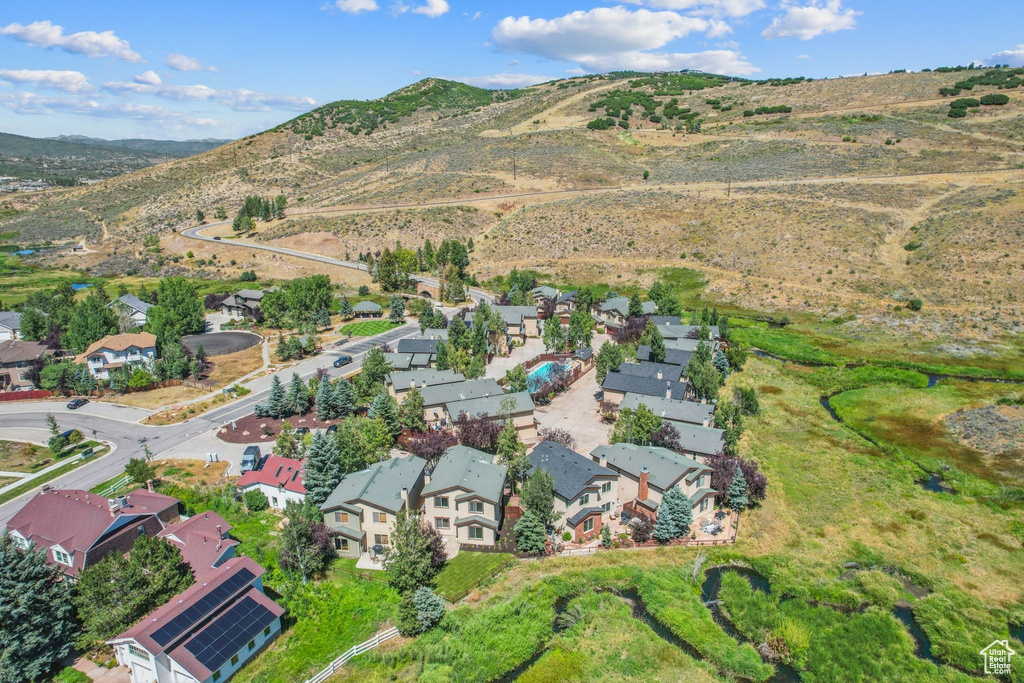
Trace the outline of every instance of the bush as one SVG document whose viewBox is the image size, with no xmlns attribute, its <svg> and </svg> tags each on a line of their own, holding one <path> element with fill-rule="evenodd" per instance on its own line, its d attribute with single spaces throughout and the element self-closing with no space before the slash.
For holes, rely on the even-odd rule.
<svg viewBox="0 0 1024 683">
<path fill-rule="evenodd" d="M 370 293 L 370 289 L 367 285 L 363 285 L 358 288 L 358 294 L 361 296 L 368 296 Z"/>
<path fill-rule="evenodd" d="M 610 118 L 598 118 L 587 123 L 587 128 L 593 130 L 606 130 L 614 126 L 614 120 Z"/>
<path fill-rule="evenodd" d="M 562 535 L 562 540 L 567 542 L 572 540 L 572 533 L 568 531 L 564 531 Z"/>
<path fill-rule="evenodd" d="M 265 494 L 257 488 L 244 492 L 243 499 L 247 509 L 251 512 L 259 512 L 265 510 L 269 506 L 269 502 Z"/>
<path fill-rule="evenodd" d="M 923 304 L 922 299 L 916 298 L 908 302 L 907 307 L 908 308 L 913 311 L 921 311 Z"/>
<path fill-rule="evenodd" d="M 744 110 L 743 112 L 743 116 L 746 117 L 753 117 L 756 113 L 752 110 Z"/>
<path fill-rule="evenodd" d="M 1009 97 L 1004 94 L 999 93 L 995 94 L 991 94 L 983 95 L 980 99 L 980 105 L 1006 105 L 1009 101 Z"/>
<path fill-rule="evenodd" d="M 981 100 L 974 98 L 959 98 L 950 103 L 950 107 L 964 109 L 977 107 L 981 105 Z"/>
<path fill-rule="evenodd" d="M 967 109 L 955 108 L 951 108 L 948 112 L 947 116 L 951 118 L 961 118 L 966 117 L 967 113 Z"/>
</svg>

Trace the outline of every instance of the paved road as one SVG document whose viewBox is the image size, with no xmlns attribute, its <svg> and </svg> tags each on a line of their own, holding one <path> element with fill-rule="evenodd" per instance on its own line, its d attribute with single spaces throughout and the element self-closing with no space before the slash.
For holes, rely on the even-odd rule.
<svg viewBox="0 0 1024 683">
<path fill-rule="evenodd" d="M 258 249 L 341 267 L 350 268 L 367 272 L 368 268 L 364 263 L 348 261 L 291 249 L 237 239 L 231 239 L 223 243 L 230 245 L 243 246 L 254 249 Z M 219 241 L 202 233 L 209 228 L 229 225 L 229 221 L 222 221 L 187 229 L 181 232 L 183 236 L 194 239 L 212 242 Z M 494 299 L 493 295 L 479 288 L 469 288 L 470 295 L 475 299 L 493 303 Z M 439 280 L 430 276 L 414 275 L 411 280 L 433 287 L 439 287 Z"/>
<path fill-rule="evenodd" d="M 93 403 L 74 411 L 68 410 L 63 402 L 43 402 L 0 404 L 0 429 L 46 428 L 46 415 L 53 414 L 62 429 L 78 428 L 87 436 L 95 435 L 117 445 L 117 452 L 91 462 L 49 482 L 52 487 L 88 489 L 121 474 L 128 459 L 142 456 L 144 444 L 156 456 L 196 440 L 197 451 L 194 457 L 203 458 L 201 437 L 233 420 L 249 414 L 254 404 L 264 400 L 269 391 L 273 375 L 265 375 L 244 384 L 253 392 L 245 397 L 181 423 L 167 426 L 151 426 L 144 424 L 146 412 L 134 408 L 116 407 L 109 404 Z M 342 369 L 347 372 L 360 367 L 366 351 L 374 344 L 387 343 L 393 345 L 400 339 L 420 334 L 418 325 L 408 324 L 371 338 L 358 339 L 302 362 L 282 372 L 284 382 L 295 371 L 306 380 L 322 368 L 330 368 L 336 376 L 342 371 L 333 371 L 332 364 L 338 354 L 344 353 L 353 356 L 354 362 Z M 26 498 L 35 494 L 34 490 L 0 506 L 0 528 L 25 502 Z"/>
</svg>

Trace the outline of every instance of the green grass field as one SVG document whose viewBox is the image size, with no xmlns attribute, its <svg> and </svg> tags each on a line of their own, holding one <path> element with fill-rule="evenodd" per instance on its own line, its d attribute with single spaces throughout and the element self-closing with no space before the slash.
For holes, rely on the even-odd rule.
<svg viewBox="0 0 1024 683">
<path fill-rule="evenodd" d="M 472 590 L 496 574 L 514 559 L 511 554 L 462 551 L 449 561 L 436 580 L 436 593 L 450 602 L 455 602 L 461 599 Z"/>
<path fill-rule="evenodd" d="M 376 335 L 390 330 L 397 326 L 387 319 L 383 318 L 381 319 L 375 319 L 365 320 L 348 324 L 343 326 L 339 330 L 339 334 L 349 334 L 363 337 Z"/>
</svg>

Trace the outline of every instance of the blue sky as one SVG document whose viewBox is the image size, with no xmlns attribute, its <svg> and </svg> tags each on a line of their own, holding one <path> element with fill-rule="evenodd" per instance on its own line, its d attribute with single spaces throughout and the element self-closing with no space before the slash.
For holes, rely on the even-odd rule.
<svg viewBox="0 0 1024 683">
<path fill-rule="evenodd" d="M 1024 28 L 1016 1 L 982 0 L 965 12 L 963 0 L 602 0 L 487 2 L 483 0 L 293 0 L 282 2 L 223 0 L 164 3 L 106 1 L 6 3 L 0 15 L 0 131 L 36 136 L 82 134 L 100 137 L 232 138 L 263 130 L 326 101 L 375 98 L 427 76 L 450 78 L 486 87 L 513 87 L 573 75 L 618 69 L 665 70 L 692 68 L 756 78 L 790 76 L 829 77 L 980 62 L 1024 65 Z"/>
</svg>

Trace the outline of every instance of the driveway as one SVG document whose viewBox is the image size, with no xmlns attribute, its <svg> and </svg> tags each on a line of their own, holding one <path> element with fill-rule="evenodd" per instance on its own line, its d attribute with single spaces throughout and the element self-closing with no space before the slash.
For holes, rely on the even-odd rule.
<svg viewBox="0 0 1024 683">
<path fill-rule="evenodd" d="M 524 362 L 544 353 L 545 349 L 543 342 L 540 338 L 528 338 L 524 346 L 514 348 L 508 357 L 495 356 L 487 367 L 485 376 L 497 379 L 504 377 L 507 371 Z"/>
<path fill-rule="evenodd" d="M 558 428 L 569 431 L 576 439 L 578 452 L 586 455 L 599 445 L 607 444 L 611 426 L 602 422 L 595 395 L 601 390 L 596 381 L 596 369 L 591 369 L 565 392 L 555 397 L 549 405 L 536 407 L 535 416 L 541 427 Z"/>
</svg>

